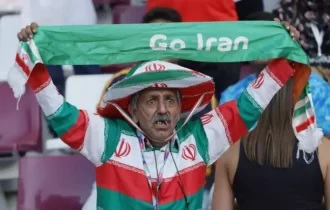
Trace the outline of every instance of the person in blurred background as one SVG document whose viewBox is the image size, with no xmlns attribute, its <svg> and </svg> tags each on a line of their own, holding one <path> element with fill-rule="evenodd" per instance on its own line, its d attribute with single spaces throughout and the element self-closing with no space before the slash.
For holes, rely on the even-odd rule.
<svg viewBox="0 0 330 210">
<path fill-rule="evenodd" d="M 289 22 L 298 29 L 301 34 L 301 39 L 300 41 L 301 45 L 306 52 L 310 58 L 311 65 L 318 69 L 322 72 L 330 72 L 330 0 L 282 0 L 278 6 L 273 12 L 275 16 L 281 19 Z M 329 73 L 325 73 L 328 75 Z"/>
<path fill-rule="evenodd" d="M 327 204 L 330 200 L 330 188 L 328 187 L 330 182 L 330 140 L 324 137 L 317 150 L 311 153 L 305 153 L 299 150 L 299 144 L 294 132 L 292 124 L 293 113 L 295 102 L 293 101 L 294 95 L 294 79 L 290 79 L 290 81 L 277 93 L 268 106 L 259 121 L 256 128 L 231 147 L 217 162 L 216 171 L 216 175 L 212 205 L 212 210 L 234 210 L 236 205 L 241 210 L 278 210 L 291 209 L 322 210 L 322 200 L 324 196 Z"/>
</svg>

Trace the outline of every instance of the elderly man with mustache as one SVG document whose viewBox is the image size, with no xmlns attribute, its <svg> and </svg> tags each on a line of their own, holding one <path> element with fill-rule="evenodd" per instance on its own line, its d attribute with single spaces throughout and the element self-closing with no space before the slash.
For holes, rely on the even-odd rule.
<svg viewBox="0 0 330 210">
<path fill-rule="evenodd" d="M 198 72 L 164 61 L 150 61 L 139 64 L 132 68 L 125 78 L 109 88 L 105 94 L 96 114 L 81 110 L 68 103 L 64 99 L 57 91 L 48 74 L 46 67 L 42 64 L 37 64 L 29 77 L 28 84 L 36 93 L 37 99 L 46 116 L 48 122 L 65 143 L 85 156 L 96 165 L 97 201 L 97 209 L 101 210 L 120 209 L 155 209 L 173 209 L 180 210 L 189 209 L 194 210 L 202 208 L 205 169 L 220 157 L 234 142 L 247 133 L 250 127 L 256 122 L 267 105 L 276 93 L 288 80 L 295 71 L 285 59 L 276 59 L 262 72 L 265 82 L 256 89 L 251 86 L 240 98 L 229 102 L 204 115 L 199 120 L 191 121 L 192 115 L 202 110 L 210 101 L 214 93 L 214 86 L 212 78 Z M 37 24 L 33 23 L 22 30 L 18 35 L 19 41 L 25 41 L 33 37 L 37 30 Z M 291 25 L 286 25 L 294 39 L 299 39 L 299 33 Z"/>
</svg>

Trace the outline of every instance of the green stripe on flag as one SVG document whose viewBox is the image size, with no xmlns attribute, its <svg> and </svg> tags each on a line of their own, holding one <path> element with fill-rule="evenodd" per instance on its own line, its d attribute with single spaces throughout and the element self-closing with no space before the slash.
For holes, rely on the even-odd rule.
<svg viewBox="0 0 330 210">
<path fill-rule="evenodd" d="M 120 140 L 121 133 L 121 129 L 125 128 L 123 127 L 128 127 L 127 124 L 129 124 L 125 121 L 120 119 L 113 120 L 115 119 L 105 119 L 104 117 L 105 126 L 104 135 L 105 145 L 103 153 L 101 157 L 101 162 L 104 163 L 109 160 L 114 153 Z M 132 129 L 132 127 L 129 128 Z"/>
<path fill-rule="evenodd" d="M 74 125 L 77 121 L 80 113 L 78 109 L 70 104 L 66 102 L 64 102 L 58 109 L 55 113 L 47 117 L 47 121 L 57 134 L 58 136 L 62 136 L 63 135 L 74 126 Z"/>
<path fill-rule="evenodd" d="M 21 46 L 24 50 L 27 54 L 28 53 L 29 56 L 32 63 L 36 63 L 34 62 L 38 60 L 38 59 L 32 51 L 30 47 L 26 42 L 22 42 Z"/>
<path fill-rule="evenodd" d="M 247 91 L 246 89 L 241 95 L 237 101 L 239 112 L 244 123 L 248 129 L 252 128 L 257 121 L 256 120 L 257 118 L 258 120 L 261 114 L 262 114 L 263 110 L 260 106 Z"/>
<path fill-rule="evenodd" d="M 311 108 L 311 103 L 309 100 L 306 104 L 305 102 L 305 105 L 301 107 L 294 111 L 294 117 L 300 116 L 301 115 L 307 112 L 305 111 L 310 108 Z"/>
</svg>

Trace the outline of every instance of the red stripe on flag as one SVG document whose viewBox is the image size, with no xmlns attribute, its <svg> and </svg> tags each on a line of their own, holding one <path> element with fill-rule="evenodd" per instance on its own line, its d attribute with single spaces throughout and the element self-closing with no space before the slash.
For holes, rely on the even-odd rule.
<svg viewBox="0 0 330 210">
<path fill-rule="evenodd" d="M 304 122 L 297 126 L 296 125 L 296 129 L 297 133 L 298 133 L 308 128 L 308 126 L 314 123 L 315 123 L 315 117 L 313 116 L 309 118 Z"/>
<path fill-rule="evenodd" d="M 294 73 L 295 70 L 291 67 L 285 59 L 274 59 L 268 66 L 269 69 L 268 74 L 281 86 L 283 86 Z"/>
<path fill-rule="evenodd" d="M 232 100 L 217 107 L 216 109 L 216 113 L 217 113 L 225 128 L 226 132 L 227 138 L 229 141 L 230 145 L 231 145 L 237 141 L 244 135 L 248 132 L 248 130 L 243 120 L 242 119 L 240 114 L 238 108 L 236 100 Z"/>
<path fill-rule="evenodd" d="M 89 118 L 88 119 L 88 114 L 84 111 L 80 110 L 79 116 L 75 124 L 62 136 L 61 137 L 62 141 L 67 144 L 72 148 L 76 150 L 81 150 L 84 142 L 85 134 L 87 129 Z"/>
<path fill-rule="evenodd" d="M 50 81 L 50 77 L 48 72 L 47 69 L 44 64 L 39 63 L 35 65 L 27 82 L 28 82 L 29 85 L 36 93 L 40 91 L 49 85 Z"/>
<path fill-rule="evenodd" d="M 142 201 L 151 203 L 152 201 L 151 191 L 147 179 L 142 170 L 114 161 L 110 161 L 96 168 L 96 176 L 97 186 L 120 193 Z M 185 192 L 189 196 L 195 194 L 205 185 L 205 179 L 206 165 L 201 163 L 195 169 L 188 168 L 186 172 L 181 172 L 181 180 L 182 180 Z M 164 204 L 185 198 L 184 195 L 179 185 L 179 179 L 177 175 L 171 179 L 165 179 L 163 183 L 161 184 L 159 192 L 159 203 Z M 153 182 L 153 189 L 155 189 L 155 182 Z"/>
<path fill-rule="evenodd" d="M 21 67 L 23 71 L 26 75 L 27 76 L 29 76 L 30 72 L 29 68 L 25 63 L 20 57 L 18 53 L 16 55 L 16 60 L 17 64 Z"/>
</svg>

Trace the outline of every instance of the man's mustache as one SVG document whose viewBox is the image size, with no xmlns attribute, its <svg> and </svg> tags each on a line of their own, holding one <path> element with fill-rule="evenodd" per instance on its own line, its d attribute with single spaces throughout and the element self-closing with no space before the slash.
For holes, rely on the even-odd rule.
<svg viewBox="0 0 330 210">
<path fill-rule="evenodd" d="M 169 123 L 171 123 L 173 119 L 172 118 L 172 117 L 166 114 L 165 115 L 163 114 L 158 114 L 152 117 L 152 123 L 155 123 L 159 121 L 163 121 Z"/>
</svg>

